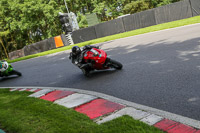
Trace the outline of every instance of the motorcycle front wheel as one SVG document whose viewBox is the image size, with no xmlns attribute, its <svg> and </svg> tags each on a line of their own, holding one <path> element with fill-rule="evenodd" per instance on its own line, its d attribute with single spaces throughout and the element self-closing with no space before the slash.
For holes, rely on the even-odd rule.
<svg viewBox="0 0 200 133">
<path fill-rule="evenodd" d="M 109 66 L 111 67 L 119 70 L 122 69 L 123 65 L 119 62 L 112 59 L 109 59 Z"/>
<path fill-rule="evenodd" d="M 84 76 L 89 77 L 90 73 L 89 71 L 83 68 L 81 69 L 84 75 Z"/>
</svg>

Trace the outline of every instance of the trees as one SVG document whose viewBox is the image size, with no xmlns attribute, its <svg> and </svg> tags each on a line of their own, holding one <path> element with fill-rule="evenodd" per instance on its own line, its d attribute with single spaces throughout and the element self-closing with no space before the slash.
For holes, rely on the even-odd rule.
<svg viewBox="0 0 200 133">
<path fill-rule="evenodd" d="M 176 2 L 181 1 L 182 0 L 144 0 L 149 4 L 149 8 L 154 8 L 165 5 Z"/>
<path fill-rule="evenodd" d="M 62 7 L 57 0 L 36 0 L 38 1 L 32 0 L 1 0 L 0 3 L 0 18 L 4 18 L 0 20 L 0 30 L 2 34 L 1 35 L 1 44 L 3 44 L 4 44 L 5 48 L 1 45 L 1 49 L 6 49 L 7 52 L 11 52 L 9 51 L 19 49 L 26 45 L 54 36 L 61 34 L 60 22 L 59 21 L 58 16 L 58 12 L 60 11 L 62 12 L 65 8 L 64 3 Z M 8 32 L 9 30 L 9 34 L 4 34 Z"/>
<path fill-rule="evenodd" d="M 62 33 L 61 29 L 61 25 L 58 16 L 58 12 L 67 12 L 65 7 L 64 0 L 0 0 L 0 50 L 1 50 L 0 54 L 0 58 L 7 57 L 7 53 L 17 49 L 21 49 L 26 45 L 37 42 L 44 39 L 58 35 Z M 81 27 L 87 27 L 86 19 L 84 15 L 87 13 L 96 13 L 99 18 L 103 21 L 107 21 L 116 18 L 121 15 L 126 14 L 130 14 L 168 4 L 168 3 L 180 1 L 181 0 L 66 0 L 69 10 L 75 13 L 78 17 L 78 21 Z"/>
<path fill-rule="evenodd" d="M 137 1 L 133 1 L 124 5 L 123 9 L 123 13 L 127 14 L 128 13 L 132 14 L 138 12 L 153 8 L 155 8 L 161 6 L 166 5 L 171 3 L 181 1 L 179 0 L 135 0 Z"/>
<path fill-rule="evenodd" d="M 130 3 L 125 5 L 123 9 L 124 13 L 129 14 L 127 13 L 133 14 L 134 13 L 143 11 L 149 9 L 149 7 L 148 3 L 144 0 L 139 0 L 141 1 L 134 1 Z"/>
<path fill-rule="evenodd" d="M 86 28 L 88 25 L 86 18 L 86 16 L 85 16 L 79 12 L 77 14 L 77 20 L 79 24 L 79 27 L 82 28 Z"/>
</svg>

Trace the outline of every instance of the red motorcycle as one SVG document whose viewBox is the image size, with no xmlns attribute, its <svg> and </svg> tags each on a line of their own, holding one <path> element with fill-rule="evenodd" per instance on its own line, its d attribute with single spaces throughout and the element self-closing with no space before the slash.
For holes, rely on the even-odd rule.
<svg viewBox="0 0 200 133">
<path fill-rule="evenodd" d="M 107 57 L 107 53 L 104 51 L 100 49 L 94 48 L 91 49 L 83 53 L 83 59 L 85 63 L 85 64 L 80 67 L 77 65 L 82 71 L 85 76 L 89 76 L 90 72 L 96 70 L 102 70 L 107 69 L 114 68 L 119 70 L 122 69 L 123 65 L 119 62 L 114 60 Z M 91 64 L 89 66 L 89 68 L 87 64 Z M 75 63 L 74 63 L 75 65 L 77 64 Z M 85 67 L 86 66 L 88 67 Z"/>
</svg>

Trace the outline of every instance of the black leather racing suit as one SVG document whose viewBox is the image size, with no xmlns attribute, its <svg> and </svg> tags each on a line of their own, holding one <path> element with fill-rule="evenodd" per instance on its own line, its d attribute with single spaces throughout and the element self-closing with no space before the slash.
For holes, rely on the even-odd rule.
<svg viewBox="0 0 200 133">
<path fill-rule="evenodd" d="M 93 48 L 97 48 L 97 49 L 100 47 L 96 46 L 87 45 L 83 47 L 81 53 L 78 55 L 73 55 L 71 51 L 70 56 L 69 58 L 73 61 L 71 62 L 76 65 L 80 68 L 82 69 L 83 68 L 90 67 L 93 65 L 90 63 L 88 63 L 84 61 L 83 56 L 84 58 L 84 53 L 92 49 Z"/>
</svg>

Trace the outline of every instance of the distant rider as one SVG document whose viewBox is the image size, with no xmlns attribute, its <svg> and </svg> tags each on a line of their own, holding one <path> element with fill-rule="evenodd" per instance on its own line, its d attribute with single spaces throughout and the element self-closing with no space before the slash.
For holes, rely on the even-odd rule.
<svg viewBox="0 0 200 133">
<path fill-rule="evenodd" d="M 73 64 L 75 64 L 80 68 L 82 68 L 89 67 L 93 64 L 85 62 L 83 58 L 84 57 L 84 53 L 91 50 L 93 48 L 95 48 L 100 49 L 98 48 L 100 47 L 96 46 L 87 45 L 83 47 L 81 51 L 81 48 L 77 46 L 72 47 L 72 52 L 70 53 L 70 57 L 69 57 L 72 61 Z"/>
<path fill-rule="evenodd" d="M 4 61 L 0 61 L 0 77 L 2 77 L 6 75 L 9 75 L 9 72 L 12 71 L 12 66 L 7 63 L 7 62 L 3 60 Z"/>
</svg>

